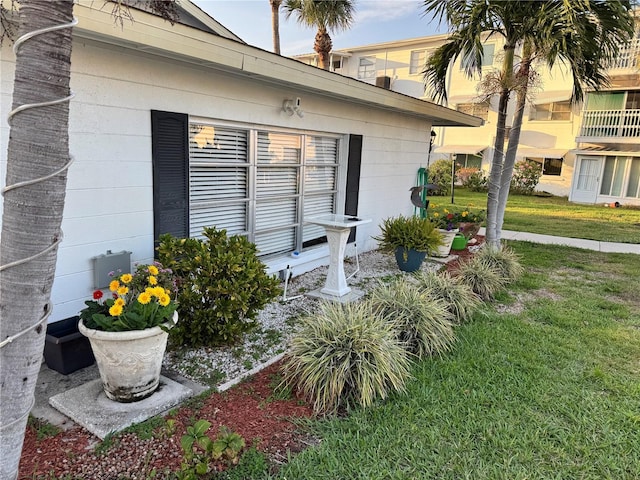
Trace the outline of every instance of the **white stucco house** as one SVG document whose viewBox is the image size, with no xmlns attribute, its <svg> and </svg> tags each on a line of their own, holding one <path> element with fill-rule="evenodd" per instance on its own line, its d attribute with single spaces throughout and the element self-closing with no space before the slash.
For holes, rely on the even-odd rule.
<svg viewBox="0 0 640 480">
<path fill-rule="evenodd" d="M 360 252 L 375 248 L 379 222 L 385 217 L 413 212 L 408 189 L 414 185 L 417 169 L 425 165 L 432 126 L 479 126 L 483 120 L 467 114 L 331 72 L 327 72 L 246 44 L 187 0 L 180 1 L 181 21 L 174 26 L 147 12 L 134 10 L 134 23 L 115 24 L 108 9 L 100 10 L 101 2 L 81 1 L 73 7 L 79 22 L 73 33 L 71 87 L 76 95 L 70 105 L 70 149 L 75 161 L 69 171 L 63 224 L 64 240 L 59 250 L 52 299 L 54 306 L 51 322 L 78 314 L 94 288 L 92 258 L 108 252 L 130 251 L 132 263 L 153 260 L 155 240 L 163 233 L 196 238 L 208 224 L 227 229 L 230 234 L 243 234 L 256 244 L 271 273 L 277 273 L 284 263 L 292 263 L 296 274 L 328 262 L 328 250 L 321 227 L 305 224 L 305 218 L 324 213 L 355 214 L 373 221 L 357 228 L 356 239 Z M 2 46 L 0 108 L 5 115 L 10 110 L 15 59 L 9 45 Z M 0 125 L 0 172 L 4 186 L 9 128 L 5 120 Z M 300 251 L 298 258 L 291 258 L 292 251 Z"/>
</svg>

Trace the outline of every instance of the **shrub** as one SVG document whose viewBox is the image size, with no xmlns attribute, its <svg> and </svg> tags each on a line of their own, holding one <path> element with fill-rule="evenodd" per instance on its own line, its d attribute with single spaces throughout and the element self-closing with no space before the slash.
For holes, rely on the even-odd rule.
<svg viewBox="0 0 640 480">
<path fill-rule="evenodd" d="M 461 323 L 470 319 L 473 313 L 478 307 L 481 301 L 477 294 L 467 285 L 457 279 L 452 277 L 448 272 L 439 273 L 433 272 L 421 272 L 415 275 L 419 288 L 423 289 L 427 295 L 443 301 L 456 322 Z"/>
<path fill-rule="evenodd" d="M 174 238 L 167 234 L 160 236 L 159 257 L 165 266 L 172 269 L 178 281 L 178 297 L 180 321 L 170 332 L 172 340 L 181 345 L 197 346 L 216 345 L 233 342 L 255 325 L 255 317 L 266 304 L 281 294 L 278 280 L 266 274 L 265 266 L 256 256 L 256 247 L 243 236 L 227 236 L 226 231 L 213 228 L 204 228 L 206 240 Z"/>
<path fill-rule="evenodd" d="M 399 247 L 428 253 L 433 251 L 442 244 L 442 237 L 432 222 L 428 219 L 415 216 L 409 217 L 399 216 L 382 220 L 383 224 L 380 226 L 381 232 L 380 236 L 373 238 L 379 242 L 379 249 L 384 252 L 393 252 Z"/>
<path fill-rule="evenodd" d="M 302 318 L 299 329 L 292 339 L 289 353 L 284 365 L 284 383 L 296 387 L 313 402 L 315 412 L 334 412 L 341 406 L 360 405 L 364 407 L 370 406 L 377 398 L 384 399 L 391 390 L 402 391 L 410 375 L 410 362 L 405 348 L 398 340 L 393 324 L 372 313 L 370 304 L 366 302 L 344 304 L 327 302 L 320 305 L 320 313 Z"/>
<path fill-rule="evenodd" d="M 492 262 L 476 256 L 469 260 L 462 263 L 459 268 L 456 279 L 466 285 L 481 298 L 484 300 L 490 300 L 494 298 L 495 294 L 503 288 L 507 284 L 507 280 Z"/>
<path fill-rule="evenodd" d="M 485 244 L 485 245 L 475 256 L 494 266 L 507 281 L 508 284 L 515 281 L 523 274 L 524 269 L 520 263 L 518 255 L 511 249 L 503 245 L 498 248 L 489 246 Z"/>
<path fill-rule="evenodd" d="M 452 167 L 452 160 L 440 159 L 431 164 L 428 169 L 428 182 L 437 185 L 439 189 L 431 191 L 431 195 L 448 195 L 451 190 L 451 183 L 452 177 L 451 173 Z"/>
<path fill-rule="evenodd" d="M 380 283 L 371 293 L 370 302 L 375 313 L 381 316 L 394 324 L 397 332 L 398 338 L 406 347 L 410 353 L 414 354 L 420 358 L 429 355 L 440 354 L 450 349 L 455 339 L 455 335 L 453 329 L 452 316 L 443 300 L 434 298 L 424 294 L 416 285 L 408 282 L 403 277 L 388 284 Z"/>
<path fill-rule="evenodd" d="M 523 160 L 515 164 L 514 171 L 511 183 L 510 191 L 514 193 L 525 195 L 531 195 L 537 185 L 542 174 L 542 169 L 540 164 L 532 160 Z"/>
<path fill-rule="evenodd" d="M 488 180 L 485 173 L 481 170 L 475 170 L 469 174 L 463 179 L 461 181 L 462 186 L 474 192 L 484 192 L 488 191 Z"/>
</svg>

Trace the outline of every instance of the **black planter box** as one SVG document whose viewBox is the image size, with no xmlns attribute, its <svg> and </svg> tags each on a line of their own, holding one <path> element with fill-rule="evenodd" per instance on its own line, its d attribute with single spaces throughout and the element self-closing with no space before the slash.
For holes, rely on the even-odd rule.
<svg viewBox="0 0 640 480">
<path fill-rule="evenodd" d="M 82 368 L 92 365 L 95 361 L 95 359 L 88 339 L 79 332 L 78 327 L 79 317 L 75 316 L 67 319 L 52 323 L 47 326 L 47 331 L 44 352 L 45 361 L 48 367 L 58 372 L 66 375 Z"/>
</svg>

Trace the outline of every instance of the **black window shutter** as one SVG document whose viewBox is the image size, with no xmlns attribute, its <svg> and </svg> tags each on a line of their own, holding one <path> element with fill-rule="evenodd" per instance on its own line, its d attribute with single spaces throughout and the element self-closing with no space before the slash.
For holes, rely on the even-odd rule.
<svg viewBox="0 0 640 480">
<path fill-rule="evenodd" d="M 362 146 L 363 135 L 359 135 L 351 134 L 349 138 L 349 147 L 346 186 L 345 211 L 345 215 L 357 215 L 358 209 L 358 202 L 360 181 Z M 355 241 L 356 233 L 356 228 L 352 228 L 348 241 L 350 243 Z"/>
<path fill-rule="evenodd" d="M 153 192 L 154 224 L 154 240 L 157 244 L 160 235 L 168 233 L 177 238 L 187 238 L 189 234 L 189 164 L 188 115 L 184 114 L 151 110 L 152 138 Z"/>
</svg>

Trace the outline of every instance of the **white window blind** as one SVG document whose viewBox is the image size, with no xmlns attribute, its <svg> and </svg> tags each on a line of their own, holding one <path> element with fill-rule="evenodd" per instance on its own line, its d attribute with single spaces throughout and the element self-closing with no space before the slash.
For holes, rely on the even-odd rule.
<svg viewBox="0 0 640 480">
<path fill-rule="evenodd" d="M 320 226 L 304 225 L 304 218 L 335 212 L 338 187 L 339 151 L 340 140 L 336 137 L 284 132 L 274 132 L 191 123 L 190 128 L 190 236 L 201 237 L 203 227 L 210 226 L 227 229 L 228 234 L 245 234 L 255 243 L 261 256 L 281 254 L 301 249 L 305 242 L 317 240 L 326 234 Z"/>
<path fill-rule="evenodd" d="M 190 131 L 190 237 L 202 238 L 202 228 L 209 226 L 214 226 L 219 229 L 226 229 L 229 235 L 247 233 L 248 227 L 247 205 L 249 198 L 249 171 L 247 131 L 191 123 Z"/>
</svg>

